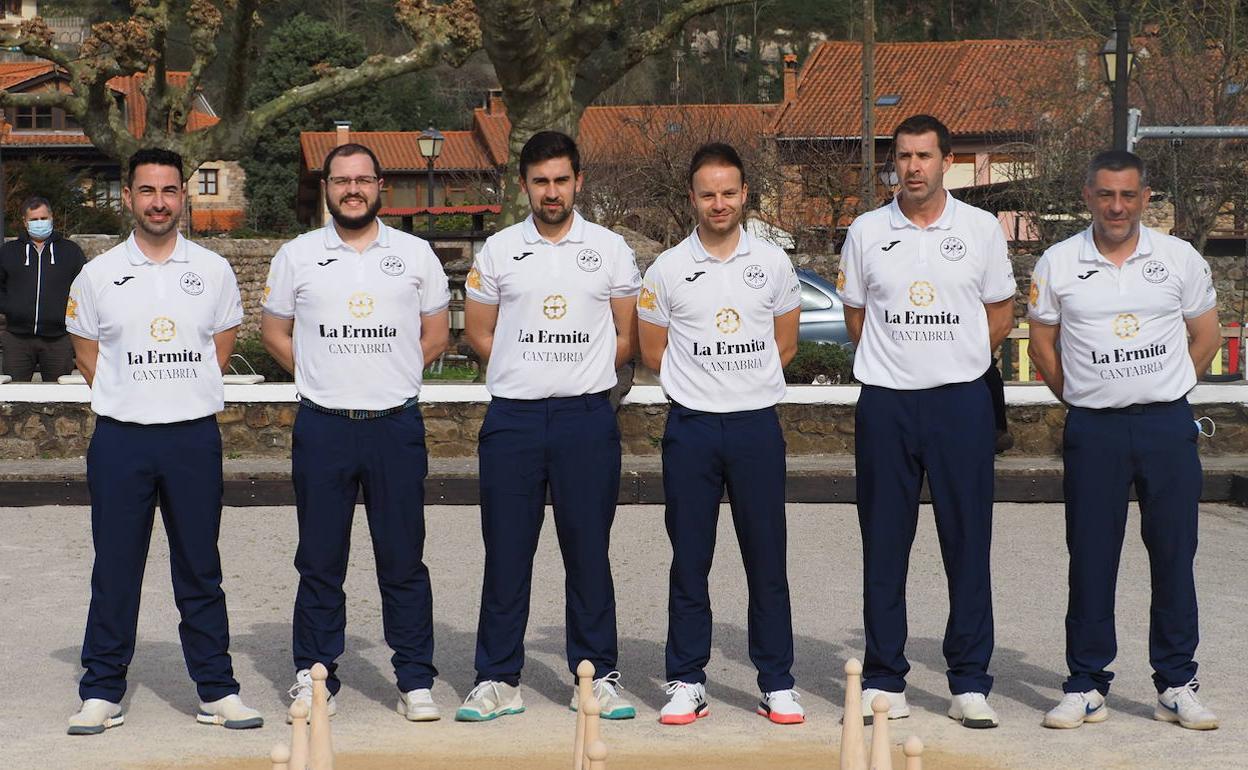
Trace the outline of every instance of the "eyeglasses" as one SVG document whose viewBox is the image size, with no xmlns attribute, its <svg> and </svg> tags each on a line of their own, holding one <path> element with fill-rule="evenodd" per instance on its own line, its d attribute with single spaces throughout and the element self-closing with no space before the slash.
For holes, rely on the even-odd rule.
<svg viewBox="0 0 1248 770">
<path fill-rule="evenodd" d="M 378 176 L 359 176 L 353 177 L 337 176 L 329 177 L 328 180 L 330 184 L 336 187 L 347 187 L 353 183 L 359 187 L 365 187 L 373 185 L 379 180 Z"/>
</svg>

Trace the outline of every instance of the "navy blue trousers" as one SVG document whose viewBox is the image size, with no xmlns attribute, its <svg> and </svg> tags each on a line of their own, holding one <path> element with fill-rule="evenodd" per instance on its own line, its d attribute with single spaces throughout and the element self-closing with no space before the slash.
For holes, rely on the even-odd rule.
<svg viewBox="0 0 1248 770">
<path fill-rule="evenodd" d="M 485 550 L 485 564 L 475 660 L 477 682 L 492 680 L 518 685 L 524 661 L 524 638 L 529 612 L 533 562 L 542 528 L 547 488 L 552 500 L 556 530 L 566 574 L 566 649 L 570 673 L 583 658 L 594 664 L 598 677 L 616 670 L 618 654 L 615 597 L 608 552 L 620 481 L 620 436 L 614 412 L 605 393 L 528 401 L 493 397 L 478 437 L 482 527 Z"/>
<path fill-rule="evenodd" d="M 213 701 L 240 691 L 232 671 L 226 601 L 217 546 L 223 491 L 221 440 L 215 417 L 161 425 L 140 425 L 99 417 L 88 449 L 87 468 L 95 558 L 91 581 L 91 598 L 81 660 L 86 670 L 79 684 L 80 697 L 120 702 L 126 690 L 126 675 L 134 653 L 142 585 L 156 506 L 158 502 L 169 543 L 173 593 L 180 615 L 179 633 L 187 669 L 203 701 Z"/>
<path fill-rule="evenodd" d="M 863 385 L 857 406 L 855 422 L 857 497 L 864 552 L 864 617 L 866 641 L 863 687 L 903 692 L 910 667 L 904 653 L 908 633 L 905 590 L 911 549 L 916 531 L 921 485 L 926 474 L 932 499 L 938 538 L 947 578 L 950 610 L 942 645 L 951 693 L 989 692 L 993 681 L 987 670 L 994 644 L 990 568 L 993 492 L 994 415 L 988 385 L 982 379 L 923 390 L 902 391 Z"/>
<path fill-rule="evenodd" d="M 1193 659 L 1199 639 L 1197 601 L 1193 572 L 1197 541 L 1198 503 L 1203 481 L 1196 445 L 1197 431 L 1187 400 L 1112 410 L 1068 409 L 1063 445 L 1069 578 L 1069 600 L 1066 621 L 1067 664 L 1071 674 L 1063 686 L 1064 692 L 1107 691 L 1114 674 L 1105 670 L 1116 656 L 1115 588 L 1127 517 L 1129 488 L 1133 482 L 1139 499 L 1141 534 L 1150 559 L 1151 593 L 1149 651 L 1156 691 L 1185 684 L 1196 676 L 1197 666 Z"/>
<path fill-rule="evenodd" d="M 360 421 L 300 407 L 293 430 L 292 466 L 297 508 L 299 543 L 294 562 L 300 577 L 293 618 L 293 648 L 295 669 L 309 668 L 317 661 L 329 669 L 328 688 L 335 694 L 340 688 L 335 662 L 345 649 L 346 606 L 343 588 L 348 566 L 351 531 L 357 496 L 362 487 L 375 558 L 385 640 L 394 653 L 391 659 L 400 692 L 431 687 L 437 672 L 432 663 L 433 649 L 432 593 L 428 570 L 423 561 L 424 530 L 424 483 L 428 469 L 424 427 L 420 409 L 414 406 L 391 415 Z"/>
<path fill-rule="evenodd" d="M 791 671 L 794 654 L 789 590 L 786 571 L 785 442 L 774 408 L 730 413 L 706 413 L 671 404 L 663 440 L 663 476 L 666 505 L 666 528 L 674 551 L 669 576 L 668 633 L 666 651 L 666 679 L 703 684 L 711 650 L 712 622 L 708 580 L 715 548 L 720 502 L 726 486 L 747 582 L 749 656 L 758 672 L 757 683 L 762 692 L 790 689 L 795 684 Z"/>
</svg>

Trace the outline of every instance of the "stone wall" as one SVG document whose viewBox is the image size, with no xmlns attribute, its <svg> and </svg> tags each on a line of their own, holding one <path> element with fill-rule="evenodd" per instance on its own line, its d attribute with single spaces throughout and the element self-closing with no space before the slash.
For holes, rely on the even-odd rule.
<svg viewBox="0 0 1248 770">
<path fill-rule="evenodd" d="M 0 459 L 73 457 L 85 455 L 95 421 L 88 404 L 0 403 Z M 230 404 L 218 417 L 226 457 L 289 457 L 296 405 L 288 403 Z M 854 445 L 853 405 L 782 404 L 779 409 L 789 455 L 852 454 Z M 423 406 L 429 451 L 433 457 L 469 457 L 475 455 L 477 434 L 485 413 L 484 403 L 446 403 Z M 1059 453 L 1064 413 L 1062 406 L 1010 406 L 1009 423 L 1016 445 L 1006 456 L 1054 456 Z M 1207 455 L 1248 454 L 1248 404 L 1215 404 L 1195 406 L 1195 415 L 1212 417 L 1218 425 L 1215 437 L 1200 439 L 1201 453 Z M 666 405 L 630 404 L 621 409 L 619 417 L 624 453 L 636 455 L 658 455 L 667 411 Z"/>
</svg>

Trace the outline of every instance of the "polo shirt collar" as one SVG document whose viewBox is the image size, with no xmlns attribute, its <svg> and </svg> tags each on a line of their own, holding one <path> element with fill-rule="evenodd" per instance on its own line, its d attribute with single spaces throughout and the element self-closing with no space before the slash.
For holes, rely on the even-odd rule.
<svg viewBox="0 0 1248 770">
<path fill-rule="evenodd" d="M 125 242 L 126 255 L 130 265 L 139 266 L 145 264 L 160 264 L 150 259 L 140 248 L 137 243 L 134 232 L 132 232 Z M 190 261 L 187 242 L 180 233 L 177 233 L 175 245 L 168 261 L 186 263 Z"/>
<path fill-rule="evenodd" d="M 688 238 L 690 245 L 689 250 L 694 262 L 722 261 L 707 252 L 699 237 L 697 227 Z M 739 226 L 739 240 L 735 251 L 724 262 L 729 262 L 736 258 L 750 253 L 749 234 Z"/>
<path fill-rule="evenodd" d="M 332 218 L 324 227 L 324 244 L 327 249 L 352 249 L 342 239 Z M 390 244 L 390 228 L 378 217 L 376 220 L 378 228 L 375 240 L 365 250 L 375 245 L 384 248 L 388 248 Z"/>
<path fill-rule="evenodd" d="M 1110 261 L 1098 250 L 1093 235 L 1093 227 L 1089 226 L 1085 231 L 1079 256 L 1080 261 L 1089 262 L 1106 262 Z M 1139 228 L 1139 235 L 1135 251 L 1125 260 L 1124 264 L 1141 257 L 1151 255 L 1153 251 L 1153 244 L 1149 228 L 1141 224 Z"/>
<path fill-rule="evenodd" d="M 582 243 L 585 239 L 585 221 L 576 209 L 572 211 L 572 224 L 569 231 L 560 242 L 553 245 L 565 242 Z M 526 244 L 535 244 L 546 240 L 539 232 L 536 227 L 533 214 L 530 214 L 521 224 L 521 233 Z"/>
<path fill-rule="evenodd" d="M 959 202 L 945 189 L 945 204 L 941 215 L 936 222 L 926 228 L 921 228 L 907 217 L 902 211 L 899 204 L 900 196 L 895 196 L 889 205 L 889 213 L 890 225 L 895 229 L 935 229 L 948 230 L 953 227 L 956 208 Z"/>
</svg>

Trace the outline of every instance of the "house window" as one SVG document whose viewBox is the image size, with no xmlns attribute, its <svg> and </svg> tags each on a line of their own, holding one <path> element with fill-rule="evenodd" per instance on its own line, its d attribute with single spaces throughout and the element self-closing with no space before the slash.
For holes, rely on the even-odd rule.
<svg viewBox="0 0 1248 770">
<path fill-rule="evenodd" d="M 121 180 L 112 180 L 96 179 L 92 186 L 91 192 L 94 206 L 121 210 Z"/>
<path fill-rule="evenodd" d="M 218 169 L 201 169 L 199 172 L 199 194 L 206 196 L 218 194 Z"/>
<path fill-rule="evenodd" d="M 16 107 L 14 126 L 17 130 L 24 130 L 51 129 L 53 125 L 53 107 L 48 107 L 36 106 L 32 107 Z"/>
<path fill-rule="evenodd" d="M 4 7 L 5 15 L 21 17 L 22 12 L 22 0 L 5 0 Z"/>
</svg>

